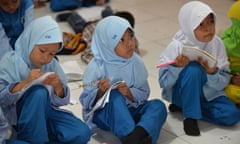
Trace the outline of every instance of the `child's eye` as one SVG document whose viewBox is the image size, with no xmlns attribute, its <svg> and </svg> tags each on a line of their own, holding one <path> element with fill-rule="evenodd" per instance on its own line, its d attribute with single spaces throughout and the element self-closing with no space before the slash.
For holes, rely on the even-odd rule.
<svg viewBox="0 0 240 144">
<path fill-rule="evenodd" d="M 133 38 L 134 36 L 133 32 L 132 34 L 131 32 L 130 37 Z"/>
<path fill-rule="evenodd" d="M 215 20 L 213 18 L 211 21 L 212 24 L 215 24 Z"/>
<path fill-rule="evenodd" d="M 42 53 L 46 52 L 44 50 L 40 49 L 40 52 Z"/>
<path fill-rule="evenodd" d="M 121 37 L 120 42 L 124 42 L 124 39 L 122 38 Z"/>
<path fill-rule="evenodd" d="M 50 53 L 50 57 L 51 55 L 52 57 L 56 55 L 55 53 Z"/>
</svg>

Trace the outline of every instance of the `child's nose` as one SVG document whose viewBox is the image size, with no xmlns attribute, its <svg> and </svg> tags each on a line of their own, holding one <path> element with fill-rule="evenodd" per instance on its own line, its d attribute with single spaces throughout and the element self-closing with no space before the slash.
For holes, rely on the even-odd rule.
<svg viewBox="0 0 240 144">
<path fill-rule="evenodd" d="M 47 61 L 51 60 L 51 57 L 47 55 L 44 55 L 42 58 L 42 60 L 45 62 L 49 62 Z"/>
</svg>

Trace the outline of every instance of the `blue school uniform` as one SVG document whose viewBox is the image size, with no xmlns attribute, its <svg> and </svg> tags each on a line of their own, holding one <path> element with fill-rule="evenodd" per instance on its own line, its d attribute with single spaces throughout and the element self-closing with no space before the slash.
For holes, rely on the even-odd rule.
<svg viewBox="0 0 240 144">
<path fill-rule="evenodd" d="M 101 80 L 105 78 L 110 78 L 110 85 L 119 80 L 124 80 L 131 92 L 134 98 L 134 103 L 125 97 L 117 90 L 112 90 L 110 93 L 110 101 L 101 109 L 96 111 L 90 116 L 87 115 L 92 109 L 95 104 L 94 102 L 98 91 L 98 85 L 85 87 L 80 97 L 80 101 L 83 106 L 83 117 L 90 127 L 93 128 L 98 127 L 113 132 L 120 140 L 124 137 L 131 133 L 136 126 L 140 126 L 144 128 L 152 138 L 154 143 L 156 143 L 162 127 L 166 119 L 167 114 L 165 106 L 159 99 L 148 100 L 150 90 L 147 78 L 148 74 L 145 65 L 139 56 L 134 53 L 132 57 L 128 59 L 117 56 L 114 50 L 127 29 L 133 30 L 129 23 L 124 19 L 114 16 L 109 16 L 99 22 L 94 32 L 91 46 L 94 56 L 88 65 L 83 76 L 83 83 Z"/>
<path fill-rule="evenodd" d="M 51 0 L 50 2 L 50 6 L 51 10 L 56 12 L 59 11 L 69 10 L 78 8 L 83 7 L 89 7 L 94 6 L 96 5 L 96 1 L 80 0 Z M 107 3 L 111 0 L 105 0 L 105 3 Z"/>
<path fill-rule="evenodd" d="M 31 87 L 25 91 L 24 90 L 14 93 L 11 92 L 12 88 L 19 82 L 24 80 L 32 69 L 36 68 L 31 62 L 29 57 L 35 45 L 39 44 L 62 43 L 62 33 L 57 23 L 49 16 L 44 16 L 33 21 L 22 33 L 16 43 L 16 47 L 15 51 L 7 52 L 1 60 L 2 65 L 0 67 L 0 103 L 2 107 L 9 124 L 15 127 L 17 134 L 17 139 L 32 143 L 44 143 L 42 142 L 58 143 L 85 144 L 91 138 L 91 133 L 87 125 L 85 124 L 79 119 L 72 114 L 59 108 L 59 107 L 69 103 L 70 95 L 69 89 L 67 85 L 67 80 L 58 62 L 54 59 L 40 68 L 42 73 L 50 72 L 54 72 L 59 75 L 64 88 L 64 97 L 60 98 L 56 96 L 51 86 L 46 86 L 41 84 Z M 41 26 L 41 29 L 37 28 Z"/>
<path fill-rule="evenodd" d="M 8 123 L 1 108 L 1 105 L 0 108 L 0 143 L 3 143 L 4 142 L 8 132 L 8 126 L 9 128 Z"/>
<path fill-rule="evenodd" d="M 0 58 L 8 51 L 9 51 L 15 48 L 15 46 L 14 45 L 17 39 L 24 29 L 34 18 L 34 8 L 33 1 L 31 0 L 20 0 L 20 5 L 18 9 L 13 13 L 9 13 L 0 8 L 0 37 L 1 41 L 0 44 L 1 49 Z"/>
<path fill-rule="evenodd" d="M 212 9 L 201 2 L 190 2 L 181 9 L 179 15 L 179 19 L 181 30 L 177 32 L 172 41 L 163 52 L 160 57 L 160 63 L 163 64 L 175 60 L 175 58 L 181 54 L 182 47 L 187 46 L 201 49 L 213 56 L 216 61 L 217 69 L 213 74 L 208 74 L 198 62 L 190 62 L 190 64 L 184 67 L 178 67 L 171 65 L 159 69 L 159 83 L 161 88 L 163 88 L 162 93 L 162 97 L 168 101 L 182 108 L 184 118 L 201 119 L 214 123 L 224 125 L 232 125 L 236 123 L 240 120 L 240 111 L 225 95 L 224 88 L 229 84 L 229 74 L 223 71 L 229 71 L 229 64 L 224 45 L 220 38 L 216 35 L 208 42 L 202 42 L 196 39 L 194 31 L 209 14 L 213 14 L 214 20 L 216 20 L 216 16 Z"/>
</svg>

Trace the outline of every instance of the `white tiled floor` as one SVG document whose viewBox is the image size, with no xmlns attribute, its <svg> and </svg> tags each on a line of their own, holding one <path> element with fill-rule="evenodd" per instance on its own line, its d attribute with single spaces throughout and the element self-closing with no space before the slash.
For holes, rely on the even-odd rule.
<svg viewBox="0 0 240 144">
<path fill-rule="evenodd" d="M 161 99 L 161 90 L 158 84 L 158 70 L 155 68 L 158 62 L 158 57 L 162 51 L 171 40 L 172 37 L 178 29 L 178 22 L 177 17 L 179 8 L 186 2 L 190 0 L 112 0 L 109 5 L 115 10 L 126 10 L 133 13 L 136 21 L 135 26 L 136 34 L 140 44 L 141 55 L 149 71 L 149 80 L 151 88 L 151 98 L 157 98 Z M 179 114 L 173 114 L 169 113 L 167 120 L 162 130 L 158 140 L 158 144 L 203 144 L 201 143 L 210 144 L 239 144 L 240 142 L 240 123 L 232 127 L 223 127 L 201 121 L 199 124 L 201 132 L 201 136 L 197 137 L 191 137 L 184 134 L 182 123 L 182 116 Z M 207 3 L 213 8 L 217 15 L 217 33 L 219 34 L 232 23 L 230 21 L 227 17 L 227 10 L 233 2 L 233 0 L 202 0 Z M 82 82 L 68 83 L 71 88 L 72 100 L 72 104 L 64 108 L 71 110 L 76 115 L 81 118 L 81 106 L 79 103 L 78 98 L 82 90 L 78 86 Z M 108 144 L 119 144 L 118 140 L 110 133 L 101 131 L 99 133 L 93 136 L 89 144 L 99 144 L 104 142 L 108 142 Z M 57 13 L 51 12 L 47 4 L 47 7 L 36 9 L 35 12 L 36 17 L 47 15 L 55 17 Z M 71 60 L 75 60 L 79 63 L 82 70 L 84 70 L 85 66 L 81 61 L 79 55 L 73 56 L 59 56 L 60 63 Z M 67 23 L 59 23 L 63 31 L 70 32 L 74 32 Z"/>
</svg>

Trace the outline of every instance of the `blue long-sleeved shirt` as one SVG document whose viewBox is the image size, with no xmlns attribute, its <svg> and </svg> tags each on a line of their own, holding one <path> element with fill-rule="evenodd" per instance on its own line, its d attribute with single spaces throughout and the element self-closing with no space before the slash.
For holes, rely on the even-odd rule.
<svg viewBox="0 0 240 144">
<path fill-rule="evenodd" d="M 0 142 L 1 144 L 4 143 L 6 135 L 7 135 L 8 131 L 8 123 L 1 108 L 1 105 L 0 107 Z"/>
</svg>

